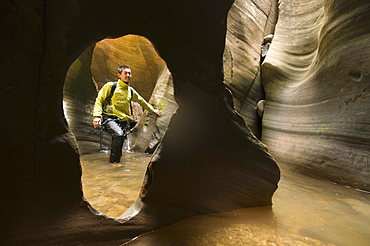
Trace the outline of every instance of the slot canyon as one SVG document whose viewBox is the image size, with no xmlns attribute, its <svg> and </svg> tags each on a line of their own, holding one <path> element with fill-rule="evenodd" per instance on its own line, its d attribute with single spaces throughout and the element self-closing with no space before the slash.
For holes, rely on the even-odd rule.
<svg viewBox="0 0 370 246">
<path fill-rule="evenodd" d="M 6 0 L 0 3 L 1 19 L 0 26 L 2 126 L 1 193 L 1 245 L 122 245 L 139 236 L 191 218 L 241 209 L 271 207 L 280 182 L 282 170 L 360 191 L 367 195 L 370 191 L 370 82 L 370 2 L 366 0 L 231 0 L 174 1 L 116 0 L 97 1 L 75 0 L 59 1 L 43 0 L 16 1 Z M 149 103 L 162 110 L 162 116 L 156 117 L 143 112 L 134 131 L 133 149 L 139 152 L 149 151 L 153 155 L 148 164 L 139 196 L 130 208 L 116 219 L 93 211 L 84 196 L 81 184 L 81 155 L 99 152 L 99 131 L 92 127 L 92 107 L 99 88 L 106 82 L 116 80 L 116 67 L 129 64 L 134 74 L 132 84 Z M 261 61 L 261 47 L 265 36 L 273 34 L 267 54 Z M 105 135 L 104 145 L 110 141 Z"/>
</svg>

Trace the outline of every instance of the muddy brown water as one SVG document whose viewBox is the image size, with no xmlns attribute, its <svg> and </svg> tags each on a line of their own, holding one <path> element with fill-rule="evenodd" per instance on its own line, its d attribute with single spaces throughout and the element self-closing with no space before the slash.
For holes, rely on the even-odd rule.
<svg viewBox="0 0 370 246">
<path fill-rule="evenodd" d="M 171 245 L 188 246 L 259 245 L 268 245 L 272 246 L 287 245 L 370 246 L 370 194 L 366 192 L 328 182 L 293 174 L 281 167 L 282 174 L 278 189 L 274 194 L 272 207 L 251 208 L 241 209 L 224 213 L 207 215 L 190 218 L 152 232 L 144 234 L 132 240 L 128 245 Z M 107 162 L 109 154 L 102 152 L 94 154 L 81 156 L 82 173 L 82 182 L 85 199 L 98 211 L 111 217 L 119 217 L 138 197 L 147 165 L 151 157 L 150 155 L 136 153 L 124 154 L 121 162 L 122 166 L 112 166 Z"/>
</svg>

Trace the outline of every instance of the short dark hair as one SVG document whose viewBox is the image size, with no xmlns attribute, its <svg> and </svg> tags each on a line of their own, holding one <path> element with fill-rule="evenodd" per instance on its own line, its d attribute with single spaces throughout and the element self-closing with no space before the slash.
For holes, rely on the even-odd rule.
<svg viewBox="0 0 370 246">
<path fill-rule="evenodd" d="M 123 70 L 128 69 L 129 69 L 131 68 L 125 65 L 123 65 L 118 68 L 118 73 L 121 74 Z"/>
</svg>

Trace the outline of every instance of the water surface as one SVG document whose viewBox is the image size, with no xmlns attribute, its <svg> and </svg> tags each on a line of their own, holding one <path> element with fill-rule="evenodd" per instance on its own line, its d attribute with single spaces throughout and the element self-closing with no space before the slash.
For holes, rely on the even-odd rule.
<svg viewBox="0 0 370 246">
<path fill-rule="evenodd" d="M 272 246 L 285 245 L 370 246 L 370 194 L 332 183 L 294 174 L 281 166 L 282 174 L 278 189 L 273 196 L 273 207 L 249 208 L 218 214 L 199 216 L 181 221 L 175 224 L 140 236 L 131 241 L 128 245 L 171 245 L 188 246 L 255 245 L 268 245 Z M 124 155 L 120 167 L 109 165 L 107 153 L 98 153 L 93 155 L 82 156 L 83 174 L 82 179 L 84 195 L 91 205 L 102 213 L 112 217 L 118 217 L 132 204 L 139 194 L 147 164 L 150 159 L 150 155 L 133 153 Z"/>
<path fill-rule="evenodd" d="M 112 217 L 118 217 L 133 204 L 140 192 L 147 165 L 152 155 L 137 153 L 124 153 L 120 165 L 113 166 L 108 162 L 109 156 L 107 152 L 101 152 L 95 154 L 85 155 L 81 156 L 82 174 L 82 186 L 85 199 L 91 204 L 93 208 L 106 215 Z"/>
</svg>

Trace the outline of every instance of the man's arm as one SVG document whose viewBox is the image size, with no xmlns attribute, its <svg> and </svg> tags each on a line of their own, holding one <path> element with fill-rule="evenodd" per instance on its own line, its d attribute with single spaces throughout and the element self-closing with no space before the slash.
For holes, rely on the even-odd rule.
<svg viewBox="0 0 370 246">
<path fill-rule="evenodd" d="M 153 112 L 159 116 L 161 116 L 161 111 L 158 109 L 154 109 L 154 111 Z"/>
<path fill-rule="evenodd" d="M 145 109 L 158 115 L 159 116 L 161 115 L 161 111 L 157 109 L 153 109 L 155 108 L 151 105 L 143 98 L 131 87 L 132 92 L 132 96 L 131 100 L 138 103 Z"/>
</svg>

